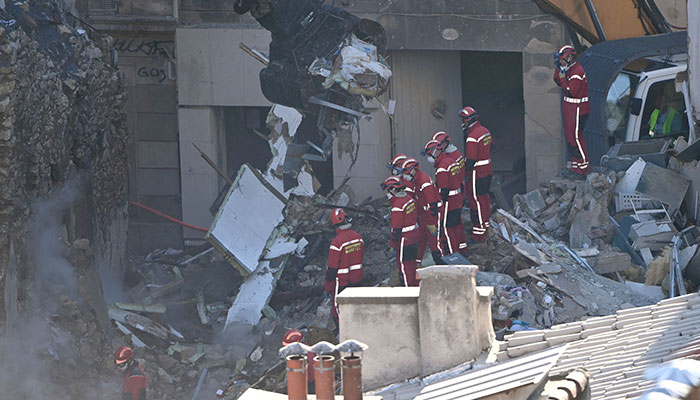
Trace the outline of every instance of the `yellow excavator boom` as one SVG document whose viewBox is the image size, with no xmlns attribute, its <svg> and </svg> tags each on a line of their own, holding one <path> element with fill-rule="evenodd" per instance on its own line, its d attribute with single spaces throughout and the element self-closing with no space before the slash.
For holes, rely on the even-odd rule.
<svg viewBox="0 0 700 400">
<path fill-rule="evenodd" d="M 592 44 L 607 40 L 625 39 L 669 32 L 668 25 L 652 0 L 533 0 L 545 11 L 559 18 Z"/>
</svg>

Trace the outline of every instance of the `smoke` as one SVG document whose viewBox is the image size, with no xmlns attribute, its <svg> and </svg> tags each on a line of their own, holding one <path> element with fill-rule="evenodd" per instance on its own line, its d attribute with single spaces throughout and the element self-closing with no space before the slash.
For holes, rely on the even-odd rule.
<svg viewBox="0 0 700 400">
<path fill-rule="evenodd" d="M 49 198 L 35 202 L 32 206 L 32 216 L 28 226 L 29 234 L 25 241 L 27 260 L 16 258 L 16 270 L 28 271 L 24 281 L 18 281 L 27 294 L 26 300 L 0 340 L 0 359 L 3 366 L 0 370 L 0 399 L 88 399 L 115 398 L 119 392 L 119 381 L 118 372 L 106 379 L 97 379 L 102 338 L 90 331 L 95 326 L 94 317 L 80 297 L 78 271 L 65 257 L 68 249 L 66 228 L 64 222 L 78 199 L 84 185 L 77 179 L 56 190 Z M 18 246 L 15 242 L 15 252 L 19 254 Z"/>
</svg>

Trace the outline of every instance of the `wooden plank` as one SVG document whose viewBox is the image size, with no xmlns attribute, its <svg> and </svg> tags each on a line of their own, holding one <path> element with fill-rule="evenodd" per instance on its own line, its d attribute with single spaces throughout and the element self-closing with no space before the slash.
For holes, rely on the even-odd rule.
<svg viewBox="0 0 700 400">
<path fill-rule="evenodd" d="M 652 198 L 661 201 L 669 206 L 669 214 L 671 214 L 680 207 L 690 184 L 689 180 L 674 172 L 647 162 L 635 190 Z"/>
</svg>

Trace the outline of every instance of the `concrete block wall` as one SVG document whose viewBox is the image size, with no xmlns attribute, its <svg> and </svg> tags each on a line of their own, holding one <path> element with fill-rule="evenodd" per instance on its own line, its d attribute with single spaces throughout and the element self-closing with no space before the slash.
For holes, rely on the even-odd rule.
<svg viewBox="0 0 700 400">
<path fill-rule="evenodd" d="M 491 324 L 490 297 L 493 293 L 492 287 L 476 287 L 475 276 L 478 268 L 474 266 L 435 266 L 418 270 L 421 280 L 420 287 L 364 288 L 347 288 L 337 298 L 340 309 L 340 340 L 355 339 L 365 343 L 370 347 L 363 357 L 363 387 L 369 390 L 418 376 L 424 376 L 451 368 L 470 361 L 489 348 L 495 335 Z"/>
</svg>

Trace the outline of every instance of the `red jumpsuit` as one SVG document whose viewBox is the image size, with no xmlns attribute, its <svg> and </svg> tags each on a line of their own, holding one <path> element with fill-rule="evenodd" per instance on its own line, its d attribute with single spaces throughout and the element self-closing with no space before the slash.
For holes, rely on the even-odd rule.
<svg viewBox="0 0 700 400">
<path fill-rule="evenodd" d="M 403 282 L 404 286 L 418 286 L 418 281 L 416 276 L 417 262 L 416 264 L 417 252 L 417 243 L 419 239 L 418 218 L 418 212 L 416 202 L 411 196 L 407 195 L 402 197 L 396 196 L 391 197 L 391 219 L 392 235 L 390 239 L 390 246 L 396 249 L 396 253 L 397 266 Z"/>
<path fill-rule="evenodd" d="M 134 365 L 128 366 L 123 378 L 122 389 L 122 398 L 125 400 L 145 400 L 146 398 L 147 381 L 144 370 L 138 363 L 134 362 Z"/>
<path fill-rule="evenodd" d="M 432 180 L 428 174 L 420 169 L 416 169 L 415 176 L 411 184 L 414 190 L 418 211 L 419 233 L 419 240 L 417 246 L 417 255 L 416 262 L 420 264 L 427 245 L 429 246 L 435 257 L 438 253 L 442 254 L 438 245 L 438 237 L 431 235 L 427 227 L 429 225 L 438 226 L 438 218 L 439 196 L 436 188 Z"/>
<path fill-rule="evenodd" d="M 563 93 L 562 106 L 563 121 L 566 141 L 568 150 L 571 156 L 569 167 L 570 171 L 583 175 L 587 175 L 590 169 L 589 159 L 583 134 L 586 119 L 590 111 L 590 107 L 588 99 L 588 88 L 587 79 L 583 67 L 576 61 L 566 72 L 564 78 L 559 76 L 561 70 L 555 69 L 554 76 L 554 81 L 561 89 Z"/>
<path fill-rule="evenodd" d="M 461 217 L 461 210 L 464 199 L 462 191 L 462 187 L 464 184 L 464 159 L 459 151 L 449 153 L 442 152 L 437 158 L 434 165 L 436 169 L 436 185 L 441 197 L 442 203 L 439 214 L 441 237 L 441 250 L 444 256 L 458 252 L 463 254 L 467 253 L 466 237 L 463 223 Z"/>
<path fill-rule="evenodd" d="M 336 302 L 336 297 L 345 287 L 358 285 L 363 279 L 363 271 L 362 267 L 364 252 L 364 243 L 361 235 L 349 228 L 347 229 L 336 229 L 336 236 L 331 242 L 329 250 L 327 270 L 324 291 L 331 296 L 333 305 L 332 310 L 332 315 L 336 323 L 338 322 L 338 306 Z"/>
<path fill-rule="evenodd" d="M 468 182 L 466 188 L 472 223 L 472 239 L 477 242 L 486 241 L 488 229 L 490 225 L 491 204 L 489 192 L 493 172 L 490 157 L 490 153 L 492 142 L 492 136 L 487 128 L 476 122 L 469 128 L 466 143 L 466 169 L 468 176 Z"/>
</svg>

